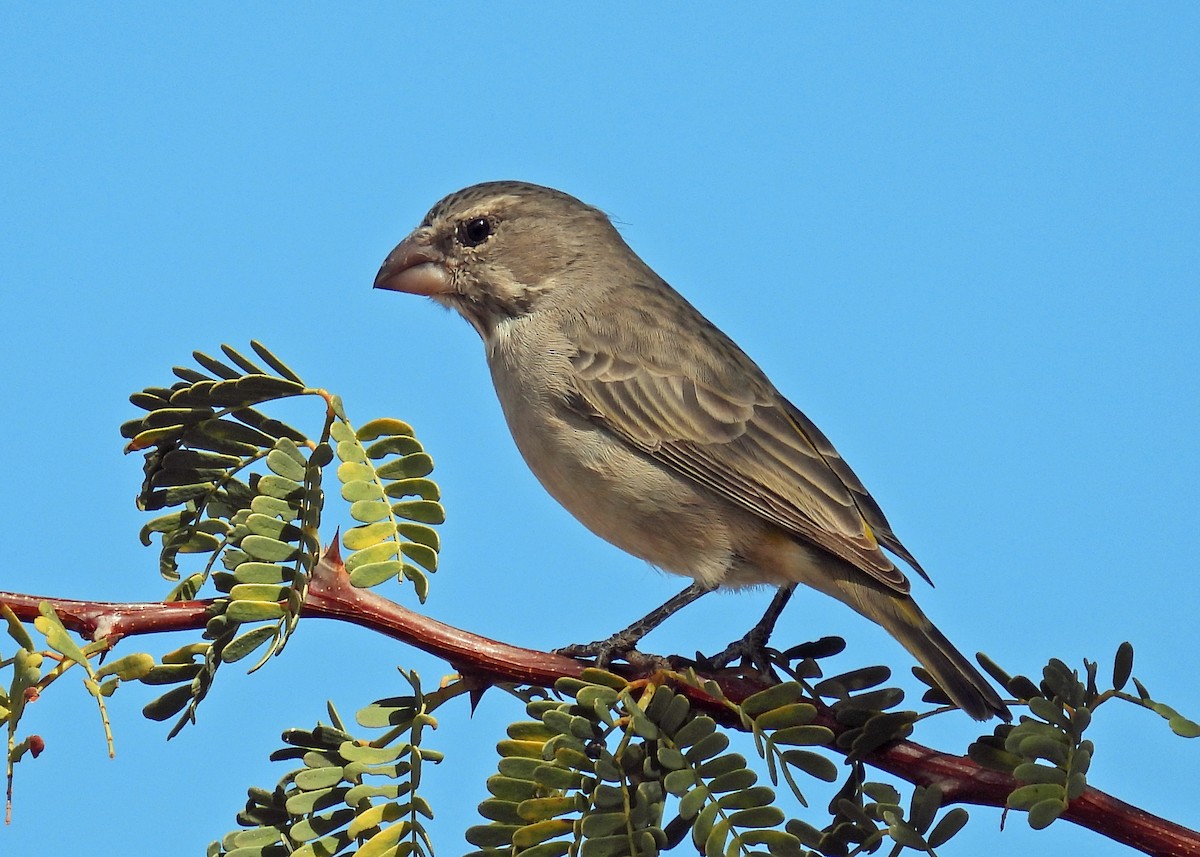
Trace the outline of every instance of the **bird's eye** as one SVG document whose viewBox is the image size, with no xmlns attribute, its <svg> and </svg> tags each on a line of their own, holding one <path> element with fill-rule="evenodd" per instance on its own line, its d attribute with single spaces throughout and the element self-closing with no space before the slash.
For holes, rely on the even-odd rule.
<svg viewBox="0 0 1200 857">
<path fill-rule="evenodd" d="M 457 228 L 457 237 L 460 243 L 469 247 L 475 247 L 485 242 L 493 233 L 493 222 L 486 217 L 479 217 L 461 222 Z"/>
</svg>

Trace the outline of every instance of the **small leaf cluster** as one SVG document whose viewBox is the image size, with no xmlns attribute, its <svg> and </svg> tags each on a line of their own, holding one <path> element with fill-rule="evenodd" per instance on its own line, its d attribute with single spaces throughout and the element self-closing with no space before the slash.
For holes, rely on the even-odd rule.
<svg viewBox="0 0 1200 857">
<path fill-rule="evenodd" d="M 901 804 L 901 795 L 892 785 L 865 781 L 865 766 L 860 762 L 852 762 L 850 774 L 829 803 L 831 822 L 821 831 L 800 820 L 791 820 L 787 828 L 816 854 L 842 857 L 849 854 L 872 853 L 880 848 L 886 836 L 893 842 L 892 856 L 908 848 L 931 854 L 957 834 L 970 818 L 963 808 L 952 808 L 939 819 L 936 815 L 941 807 L 942 793 L 935 787 L 916 787 L 911 797 L 907 813 Z"/>
<path fill-rule="evenodd" d="M 807 807 L 807 801 L 793 773 L 793 768 L 822 781 L 833 782 L 837 777 L 837 768 L 828 757 L 803 747 L 830 746 L 836 739 L 830 727 L 815 724 L 818 708 L 804 698 L 802 686 L 797 682 L 785 682 L 759 692 L 744 700 L 739 707 L 725 700 L 738 715 L 744 728 L 751 733 L 758 753 L 766 762 L 769 777 L 773 785 L 778 785 L 780 773 L 799 802 Z M 714 683 L 707 683 L 704 688 L 719 699 L 719 690 Z"/>
<path fill-rule="evenodd" d="M 555 688 L 573 700 L 535 699 L 526 704 L 531 720 L 510 724 L 507 738 L 496 745 L 500 758 L 497 774 L 486 781 L 490 797 L 479 804 L 479 812 L 489 823 L 467 829 L 466 840 L 479 849 L 478 856 L 517 853 L 538 857 L 580 853 L 593 857 L 627 854 L 654 854 L 668 845 L 661 821 L 666 795 L 663 780 L 665 773 L 653 748 L 627 718 L 618 726 L 634 707 L 641 711 L 624 679 L 601 670 L 588 669 L 581 680 L 560 679 Z M 642 732 L 655 727 L 644 716 L 638 722 Z M 615 738 L 618 746 L 609 748 L 609 738 Z"/>
<path fill-rule="evenodd" d="M 168 388 L 149 387 L 131 396 L 131 402 L 148 413 L 121 426 L 122 435 L 131 438 L 126 451 L 143 450 L 145 478 L 137 499 L 139 507 L 148 511 L 175 510 L 148 521 L 140 537 L 149 546 L 154 535 L 160 536 L 160 574 L 178 583 L 167 600 L 191 600 L 210 579 L 228 599 L 210 620 L 205 636 L 218 641 L 228 660 L 236 660 L 270 641 L 264 659 L 280 649 L 293 627 L 303 599 L 305 578 L 320 557 L 317 535 L 324 498 L 321 488 L 322 469 L 333 457 L 325 437 L 313 443 L 302 431 L 264 414 L 256 405 L 294 396 L 323 396 L 256 341 L 253 348 L 266 368 L 230 346 L 222 346 L 229 364 L 198 351 L 192 355 L 206 372 L 178 366 L 173 371 L 180 380 Z M 179 567 L 179 554 L 208 556 L 200 569 L 183 579 Z M 231 646 L 241 622 L 275 621 L 274 630 L 258 629 Z M 340 407 L 329 399 L 324 435 Z"/>
<path fill-rule="evenodd" d="M 139 507 L 149 512 L 176 507 L 177 511 L 152 520 L 142 530 L 142 541 L 149 546 L 152 533 L 161 536 L 160 571 L 168 580 L 179 580 L 178 555 L 207 553 L 211 557 L 198 575 L 191 576 L 172 593 L 172 599 L 191 598 L 207 579 L 217 558 L 234 542 L 233 531 L 250 514 L 281 518 L 290 526 L 304 504 L 320 509 L 320 496 L 300 497 L 306 462 L 297 445 L 308 444 L 306 436 L 296 428 L 269 417 L 254 406 L 293 396 L 320 395 L 256 341 L 252 346 L 266 368 L 229 346 L 222 348 L 231 365 L 198 351 L 192 356 L 208 373 L 185 367 L 174 367 L 178 381 L 169 387 L 148 387 L 130 397 L 131 402 L 148 413 L 121 426 L 121 434 L 129 439 L 126 451 L 145 451 L 144 480 L 137 499 Z M 274 501 L 252 512 L 251 501 L 260 496 Z M 262 461 L 272 471 L 264 475 L 250 469 Z M 273 553 L 293 554 L 294 547 L 276 548 Z M 299 533 L 286 541 L 299 543 Z M 278 533 L 259 536 L 278 539 Z"/>
<path fill-rule="evenodd" d="M 353 586 L 371 587 L 393 578 L 410 580 L 422 604 L 430 587 L 425 572 L 436 572 L 440 540 L 432 526 L 445 522 L 437 484 L 427 478 L 434 464 L 407 423 L 389 418 L 371 421 L 355 432 L 345 423 L 336 423 L 330 428 L 339 461 L 338 477 L 342 485 L 342 497 L 350 503 L 350 515 L 359 523 L 344 533 L 343 544 L 350 552 L 345 562 Z"/>
<path fill-rule="evenodd" d="M 889 668 L 881 665 L 866 667 L 826 677 L 820 662 L 843 651 L 846 643 L 841 637 L 828 636 L 791 647 L 785 651 L 771 653 L 771 663 L 793 678 L 803 690 L 805 698 L 822 705 L 842 728 L 837 734 L 835 746 L 853 760 L 859 758 L 890 742 L 907 738 L 918 715 L 912 711 L 891 711 L 905 699 L 904 690 L 883 685 L 892 676 Z M 941 701 L 945 696 L 928 677 L 931 690 L 925 697 L 931 701 Z"/>
<path fill-rule="evenodd" d="M 522 857 L 652 857 L 687 840 L 705 857 L 839 855 L 876 849 L 883 838 L 930 853 L 965 824 L 966 812 L 955 809 L 934 826 L 942 795 L 935 790 L 920 790 L 906 816 L 895 790 L 881 784 L 863 784 L 860 763 L 831 805 L 834 821 L 824 831 L 784 815 L 773 788 L 761 782 L 743 754 L 731 751 L 728 733 L 712 716 L 694 709 L 683 684 L 721 703 L 751 736 L 773 784 L 782 778 L 805 806 L 798 775 L 830 783 L 838 776 L 834 762 L 810 748 L 834 745 L 834 731 L 819 722 L 823 706 L 797 681 L 778 684 L 734 704 L 713 681 L 698 682 L 694 674 L 662 673 L 632 682 L 602 670 L 586 669 L 580 678 L 560 679 L 554 689 L 566 699 L 533 699 L 526 708 L 533 719 L 512 724 L 497 748 L 501 758 L 479 810 L 488 823 L 469 828 L 466 839 L 479 850 L 471 856 L 518 855 Z M 850 689 L 875 687 L 878 671 L 867 675 L 856 672 L 836 677 L 823 689 L 844 703 L 855 696 Z M 855 740 L 863 740 L 872 717 L 848 714 L 868 710 L 842 704 L 843 715 L 862 722 Z M 892 702 L 894 695 L 863 697 Z M 670 808 L 675 817 L 664 823 Z"/>
<path fill-rule="evenodd" d="M 317 535 L 324 498 L 321 489 L 322 469 L 336 457 L 341 492 L 357 525 L 345 532 L 346 566 L 354 585 L 368 587 L 393 578 L 412 580 L 423 601 L 429 587 L 423 571 L 435 571 L 440 543 L 433 526 L 445 521 L 438 486 L 428 478 L 434 464 L 408 424 L 396 419 L 375 419 L 355 431 L 337 397 L 308 385 L 258 342 L 251 342 L 255 352 L 277 376 L 226 344 L 221 348 L 234 366 L 197 351 L 193 356 L 210 374 L 179 366 L 173 371 L 181 379 L 169 388 L 149 387 L 130 399 L 149 413 L 122 426 L 122 433 L 131 439 L 127 449 L 146 451 L 145 479 L 137 502 L 148 511 L 178 506 L 177 510 L 148 522 L 141 533 L 146 545 L 155 533 L 161 537 L 160 571 L 171 580 L 179 580 L 179 553 L 208 554 L 208 562 L 173 591 L 172 598 L 191 598 L 212 575 L 218 590 L 243 603 L 234 613 L 255 620 L 280 617 L 264 604 L 289 601 L 284 586 L 295 587 L 319 558 Z M 295 427 L 264 415 L 255 405 L 295 396 L 316 396 L 326 404 L 324 424 L 314 440 Z M 226 572 L 213 572 L 219 558 Z"/>
<path fill-rule="evenodd" d="M 859 759 L 882 746 L 910 735 L 916 715 L 911 711 L 885 711 L 903 701 L 902 690 L 879 686 L 891 676 L 888 668 L 874 665 L 822 679 L 808 690 L 799 682 L 782 683 L 749 697 L 735 708 L 745 729 L 753 735 L 758 753 L 767 763 L 772 783 L 777 783 L 775 758 L 792 792 L 803 805 L 808 804 L 788 768 L 795 767 L 820 780 L 834 782 L 838 769 L 828 758 L 811 750 L 794 749 L 778 752 L 777 745 L 786 743 L 837 747 L 851 764 L 851 773 L 829 806 L 832 821 L 822 830 L 800 819 L 790 819 L 785 829 L 813 854 L 836 855 L 875 851 L 886 836 L 894 842 L 893 855 L 908 847 L 930 853 L 950 839 L 969 820 L 965 810 L 955 808 L 933 826 L 942 796 L 938 789 L 915 789 L 907 819 L 900 803 L 900 794 L 892 785 L 864 781 L 864 768 Z M 841 639 L 828 638 L 796 648 L 808 657 L 831 654 L 841 650 Z M 813 722 L 819 710 L 810 701 L 822 698 L 834 701 L 822 709 L 843 727 L 835 734 L 830 728 Z M 803 671 L 810 677 L 820 677 L 821 670 L 812 662 Z M 716 695 L 716 686 L 706 682 L 705 688 Z"/>
<path fill-rule="evenodd" d="M 1165 718 L 1174 732 L 1185 737 L 1200 737 L 1200 727 L 1165 704 L 1153 700 L 1139 680 L 1132 678 L 1139 694 L 1136 698 L 1122 690 L 1132 676 L 1133 646 L 1122 642 L 1114 659 L 1112 688 L 1101 692 L 1097 685 L 1098 663 L 1085 660 L 1083 677 L 1059 659 L 1051 659 L 1043 670 L 1043 678 L 1037 685 L 1024 676 L 1010 676 L 989 660 L 982 661 L 986 669 L 1015 696 L 1028 704 L 1030 714 L 1021 716 L 1017 723 L 998 726 L 993 735 L 981 738 L 968 749 L 971 758 L 985 766 L 1011 773 L 1021 784 L 1007 797 L 1007 808 L 1026 811 L 1029 825 L 1040 830 L 1054 822 L 1087 787 L 1087 774 L 1096 748 L 1092 741 L 1083 737 L 1097 707 L 1108 700 L 1117 698 L 1143 706 Z"/>
<path fill-rule="evenodd" d="M 76 665 L 84 670 L 83 686 L 96 701 L 110 756 L 114 753 L 113 740 L 105 701 L 124 680 L 140 679 L 153 665 L 153 657 L 144 653 L 129 654 L 97 669 L 91 661 L 109 650 L 106 641 L 96 641 L 80 646 L 69 633 L 50 604 L 43 601 L 33 625 L 44 641 L 44 647 L 38 644 L 8 605 L 0 603 L 0 614 L 6 622 L 8 635 L 17 645 L 11 658 L 0 657 L 0 668 L 12 669 L 12 677 L 7 689 L 0 687 L 0 722 L 7 725 L 6 760 L 7 793 L 11 796 L 15 765 L 27 754 L 35 758 L 45 745 L 43 739 L 34 733 L 18 740 L 18 728 L 30 702 L 37 700 L 45 689 Z"/>
<path fill-rule="evenodd" d="M 836 744 L 852 760 L 858 759 L 888 743 L 910 737 L 917 713 L 907 710 L 893 711 L 904 699 L 904 692 L 899 688 L 882 686 L 891 676 L 890 669 L 881 664 L 857 669 L 826 678 L 813 686 L 815 696 L 832 700 L 831 711 L 836 721 L 846 728 L 839 731 Z"/>
<path fill-rule="evenodd" d="M 174 651 L 142 681 L 178 685 L 145 707 L 146 716 L 160 720 L 180 715 L 170 735 L 192 721 L 221 664 L 235 662 L 261 650 L 252 672 L 281 651 L 298 621 L 312 572 L 320 558 L 318 532 L 325 501 L 322 485 L 325 468 L 336 459 L 341 492 L 357 525 L 345 533 L 346 565 L 354 585 L 368 588 L 389 579 L 409 579 L 422 602 L 430 587 L 425 573 L 435 571 L 440 541 L 432 526 L 444 521 L 438 488 L 428 477 L 434 464 L 404 421 L 376 419 L 354 430 L 337 396 L 305 385 L 298 375 L 258 342 L 251 342 L 257 360 L 225 344 L 223 361 L 198 351 L 193 356 L 204 371 L 175 366 L 178 381 L 169 387 L 148 387 L 130 399 L 148 413 L 121 426 L 129 449 L 145 452 L 145 478 L 137 501 L 144 510 L 174 509 L 149 521 L 141 531 L 144 545 L 160 537 L 160 574 L 177 583 L 167 600 L 191 600 L 210 580 L 222 597 L 213 602 L 202 642 Z M 324 406 L 324 420 L 314 438 L 264 413 L 258 405 L 297 396 L 317 397 Z M 206 557 L 200 568 L 184 577 L 179 568 L 180 554 Z"/>
<path fill-rule="evenodd" d="M 479 855 L 518 854 L 528 857 L 655 855 L 688 839 L 705 855 L 772 855 L 798 857 L 804 853 L 800 838 L 783 826 L 785 819 L 771 787 L 761 783 L 743 755 L 729 750 L 729 737 L 710 715 L 694 710 L 686 694 L 673 689 L 671 682 L 688 680 L 679 676 L 629 682 L 603 670 L 587 669 L 579 679 L 560 679 L 554 689 L 567 699 L 534 700 L 526 707 L 533 720 L 515 723 L 497 747 L 501 757 L 497 774 L 488 780 L 489 797 L 478 808 L 489 823 L 468 829 L 467 838 Z M 837 775 L 831 761 L 803 747 L 832 742 L 830 729 L 814 724 L 818 709 L 801 699 L 802 687 L 791 681 L 750 697 L 739 706 L 723 698 L 715 684 L 705 683 L 702 690 L 722 700 L 754 735 L 756 748 L 766 761 L 773 782 L 781 771 L 798 797 L 797 771 L 829 781 Z M 668 805 L 675 807 L 674 819 L 663 823 Z"/>
<path fill-rule="evenodd" d="M 430 857 L 433 851 L 424 823 L 434 815 L 427 801 L 417 793 L 424 763 L 440 763 L 443 754 L 421 745 L 425 728 L 437 728 L 430 710 L 451 694 L 423 695 L 416 673 L 403 673 L 414 691 L 411 695 L 378 701 L 357 714 L 360 727 L 387 729 L 383 735 L 373 740 L 358 739 L 348 732 L 334 708 L 329 705 L 331 724 L 321 724 L 311 730 L 290 729 L 282 735 L 286 746 L 272 755 L 274 761 L 298 759 L 304 766 L 285 775 L 273 790 L 251 788 L 246 806 L 236 819 L 241 827 L 209 846 L 208 857 L 333 857 L 338 854 L 365 857 Z"/>
</svg>

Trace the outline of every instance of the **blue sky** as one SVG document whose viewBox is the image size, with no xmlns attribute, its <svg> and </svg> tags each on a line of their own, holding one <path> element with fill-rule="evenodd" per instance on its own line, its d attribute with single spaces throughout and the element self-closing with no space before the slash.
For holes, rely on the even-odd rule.
<svg viewBox="0 0 1200 857">
<path fill-rule="evenodd" d="M 125 398 L 198 349 L 262 338 L 312 383 L 342 393 L 353 420 L 391 414 L 411 422 L 435 457 L 449 519 L 427 612 L 439 619 L 525 646 L 548 647 L 606 636 L 682 586 L 589 535 L 538 488 L 507 436 L 475 334 L 458 318 L 418 299 L 369 289 L 380 260 L 442 194 L 484 179 L 517 178 L 560 187 L 611 213 L 634 249 L 743 347 L 839 446 L 938 585 L 916 591 L 926 610 L 965 651 L 981 649 L 1014 671 L 1037 671 L 1048 657 L 1100 659 L 1104 675 L 1121 640 L 1134 642 L 1137 674 L 1156 695 L 1197 719 L 1195 561 L 1200 281 L 1200 14 L 1194 4 L 815 5 L 759 12 L 714 6 L 572 8 L 529 4 L 503 8 L 283 5 L 9 4 L 0 9 L 0 386 L 7 404 L 0 419 L 10 451 L 0 502 L 9 554 L 0 588 L 116 601 L 162 597 L 154 554 L 137 544 L 140 460 L 122 457 L 117 425 L 134 413 Z M 29 716 L 48 751 L 19 770 L 14 823 L 0 832 L 0 851 L 61 853 L 85 840 L 93 853 L 195 853 L 230 828 L 248 785 L 272 785 L 285 770 L 266 761 L 283 727 L 312 724 L 331 696 L 345 713 L 403 688 L 394 666 L 416 667 L 432 685 L 445 665 L 356 629 L 309 622 L 280 659 L 250 678 L 226 669 L 195 726 L 167 745 L 163 727 L 140 720 L 146 689 L 127 686 L 112 703 L 118 759 L 107 761 L 94 708 L 80 687 L 55 687 Z M 1097 716 L 1094 785 L 1195 828 L 1200 745 L 1174 738 L 1152 714 L 1106 706 Z M 451 757 L 427 777 L 439 855 L 459 854 L 504 724 L 520 713 L 497 694 L 472 718 L 449 710 L 432 742 Z M 781 643 L 837 633 L 851 642 L 844 667 L 886 661 L 903 681 L 911 662 L 883 633 L 815 594 L 796 599 L 780 625 Z M 769 599 L 766 592 L 708 597 L 646 640 L 654 651 L 715 650 L 743 631 Z M 1039 835 L 984 809 L 947 853 L 1128 853 L 1065 823 Z M 973 732 L 963 717 L 923 736 L 960 752 Z M 141 640 L 127 648 L 165 651 L 183 640 Z"/>
</svg>

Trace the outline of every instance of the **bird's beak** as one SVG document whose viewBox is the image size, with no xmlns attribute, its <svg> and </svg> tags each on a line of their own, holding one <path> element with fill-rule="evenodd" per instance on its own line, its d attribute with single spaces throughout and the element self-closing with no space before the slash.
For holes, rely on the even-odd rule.
<svg viewBox="0 0 1200 857">
<path fill-rule="evenodd" d="M 428 296 L 443 294 L 454 289 L 442 254 L 430 244 L 428 235 L 419 230 L 409 236 L 392 250 L 381 267 L 374 281 L 374 287 L 390 290 Z"/>
</svg>

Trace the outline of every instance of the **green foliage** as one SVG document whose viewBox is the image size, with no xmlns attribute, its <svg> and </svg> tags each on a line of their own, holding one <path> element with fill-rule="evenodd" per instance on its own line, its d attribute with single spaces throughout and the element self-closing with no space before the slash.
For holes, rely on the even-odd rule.
<svg viewBox="0 0 1200 857">
<path fill-rule="evenodd" d="M 1043 670 L 1043 679 L 1036 685 L 1025 676 L 1010 676 L 993 663 L 984 659 L 984 666 L 995 679 L 1028 705 L 1029 715 L 1022 715 L 1016 723 L 997 726 L 993 735 L 983 737 L 969 747 L 969 756 L 980 764 L 1009 773 L 1022 784 L 1008 796 L 1007 807 L 1026 811 L 1029 825 L 1037 830 L 1052 824 L 1087 787 L 1086 775 L 1095 752 L 1094 742 L 1083 737 L 1097 707 L 1112 698 L 1138 704 L 1162 716 L 1174 732 L 1184 737 L 1200 737 L 1200 726 L 1168 706 L 1152 699 L 1137 678 L 1132 679 L 1140 694 L 1135 698 L 1122 690 L 1132 674 L 1133 648 L 1127 641 L 1119 647 L 1113 664 L 1113 687 L 1102 692 L 1097 687 L 1098 664 L 1084 660 L 1084 677 L 1061 661 L 1053 658 Z"/>
<path fill-rule="evenodd" d="M 428 477 L 434 465 L 407 424 L 394 419 L 375 419 L 355 431 L 338 397 L 305 385 L 298 375 L 258 342 L 251 342 L 257 361 L 227 345 L 221 347 L 228 363 L 197 351 L 192 355 L 205 372 L 176 366 L 177 382 L 169 387 L 147 387 L 130 400 L 148 413 L 121 426 L 128 450 L 145 453 L 145 476 L 137 501 L 147 511 L 173 510 L 152 519 L 141 530 L 143 544 L 160 538 L 159 573 L 176 583 L 166 600 L 192 600 L 210 583 L 222 597 L 213 603 L 202 643 L 178 649 L 142 679 L 145 683 L 177 685 L 145 707 L 145 715 L 159 721 L 178 716 L 171 737 L 193 719 L 220 666 L 260 653 L 252 671 L 280 653 L 297 625 L 313 569 L 320 558 L 319 528 L 325 502 L 323 474 L 336 457 L 341 493 L 356 524 L 345 533 L 346 568 L 355 587 L 372 587 L 391 579 L 410 580 L 420 601 L 428 595 L 428 573 L 436 570 L 440 541 L 433 526 L 444 521 L 438 488 Z M 315 397 L 322 403 L 324 419 L 314 437 L 259 410 L 260 405 L 292 397 Z M 180 568 L 181 555 L 204 560 L 186 577 Z"/>
<path fill-rule="evenodd" d="M 367 588 L 393 578 L 411 580 L 421 603 L 429 592 L 426 572 L 436 572 L 440 539 L 432 526 L 445 521 L 436 484 L 425 478 L 433 469 L 433 461 L 413 435 L 412 427 L 398 420 L 381 419 L 370 422 L 354 433 L 346 423 L 335 423 L 330 429 L 340 464 L 337 471 L 344 499 L 350 502 L 350 515 L 359 523 L 344 534 L 342 544 L 352 552 L 345 562 L 353 585 Z M 416 500 L 402 499 L 416 495 Z"/>
<path fill-rule="evenodd" d="M 459 686 L 424 695 L 416 673 L 403 673 L 413 689 L 411 695 L 379 701 L 358 713 L 358 726 L 385 730 L 374 739 L 356 738 L 348 731 L 331 703 L 328 708 L 331 724 L 319 724 L 312 730 L 291 729 L 282 734 L 286 746 L 272 754 L 273 761 L 299 760 L 303 766 L 286 774 L 272 790 L 251 787 L 246 805 L 236 819 L 241 827 L 209 846 L 208 857 L 284 857 L 332 857 L 346 854 L 361 857 L 430 857 L 433 851 L 424 822 L 433 818 L 432 808 L 418 792 L 424 763 L 440 763 L 443 754 L 422 745 L 425 729 L 438 727 L 431 710 L 463 690 Z"/>
<path fill-rule="evenodd" d="M 896 855 L 906 848 L 932 854 L 958 832 L 970 818 L 963 808 L 951 809 L 938 819 L 943 794 L 937 787 L 916 787 L 910 797 L 907 813 L 901 803 L 901 793 L 889 784 L 865 781 L 865 765 L 860 762 L 851 762 L 849 775 L 829 803 L 830 822 L 822 831 L 799 819 L 788 821 L 787 830 L 797 837 L 805 847 L 813 849 L 809 854 L 840 855 L 875 852 L 888 837 L 893 845 L 890 854 Z"/>
<path fill-rule="evenodd" d="M 780 684 L 733 704 L 714 683 L 677 675 L 630 683 L 611 673 L 589 668 L 580 679 L 559 679 L 554 688 L 564 699 L 531 699 L 526 708 L 532 720 L 513 723 L 497 748 L 501 758 L 479 811 L 488 822 L 468 829 L 467 840 L 478 849 L 472 857 L 570 855 L 582 857 L 651 857 L 688 839 L 702 855 L 798 857 L 808 854 L 846 854 L 850 843 L 877 843 L 889 835 L 897 846 L 928 851 L 949 839 L 965 823 L 966 812 L 956 809 L 930 830 L 941 798 L 937 790 L 919 790 L 907 820 L 894 791 L 864 807 L 863 794 L 882 794 L 891 787 L 863 783 L 858 763 L 830 809 L 842 815 L 824 832 L 796 819 L 788 821 L 777 803 L 774 788 L 758 783 L 758 775 L 741 753 L 730 751 L 730 738 L 711 715 L 695 710 L 687 694 L 670 686 L 689 684 L 721 702 L 752 737 L 774 784 L 781 772 L 796 799 L 807 806 L 798 782 L 803 777 L 828 782 L 836 778 L 837 767 L 825 755 L 806 748 L 832 746 L 835 732 L 817 722 L 819 710 L 798 681 Z M 879 675 L 864 676 L 854 673 L 832 679 L 846 702 L 850 686 L 872 687 Z M 855 716 L 865 726 L 873 716 Z M 675 816 L 664 824 L 669 808 Z"/>
<path fill-rule="evenodd" d="M 83 685 L 96 702 L 110 757 L 114 754 L 113 740 L 105 701 L 123 681 L 142 678 L 153 664 L 153 657 L 143 653 L 129 654 L 97 670 L 91 661 L 108 649 L 107 643 L 100 641 L 81 646 L 74 641 L 51 605 L 44 601 L 39 604 L 39 615 L 32 623 L 42 642 L 37 641 L 8 605 L 0 603 L 0 614 L 6 622 L 8 636 L 17 644 L 12 658 L 0 658 L 0 668 L 11 668 L 12 676 L 7 688 L 0 687 L 0 723 L 6 724 L 6 771 L 7 793 L 11 798 L 16 763 L 28 754 L 37 758 L 44 744 L 39 735 L 31 734 L 18 738 L 18 731 L 29 702 L 37 700 L 45 689 L 74 667 L 84 670 Z"/>
</svg>

